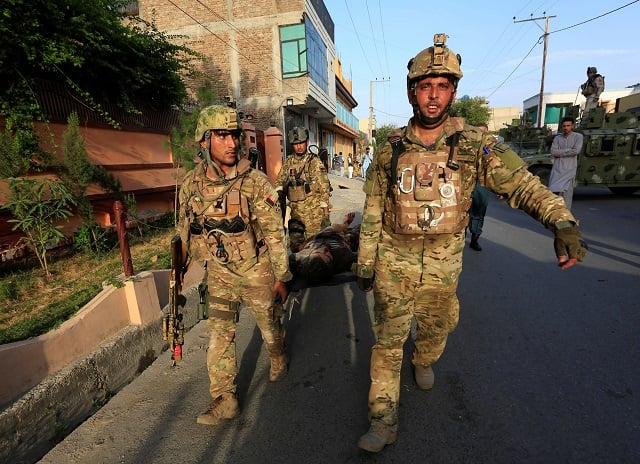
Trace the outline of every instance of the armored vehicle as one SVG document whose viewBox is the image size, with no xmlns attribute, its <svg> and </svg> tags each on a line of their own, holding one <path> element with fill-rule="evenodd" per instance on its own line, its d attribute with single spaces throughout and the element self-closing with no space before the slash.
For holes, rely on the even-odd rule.
<svg viewBox="0 0 640 464">
<path fill-rule="evenodd" d="M 624 112 L 605 113 L 603 107 L 592 109 L 586 118 L 574 130 L 583 134 L 584 138 L 583 146 L 578 158 L 576 181 L 577 186 L 606 186 L 614 193 L 629 195 L 640 189 L 640 113 Z M 509 126 L 505 129 L 501 129 L 500 134 L 528 165 L 529 170 L 547 185 L 553 161 L 550 151 L 552 138 L 546 129 Z M 579 107 L 571 107 L 567 113 L 568 117 L 577 114 Z"/>
</svg>

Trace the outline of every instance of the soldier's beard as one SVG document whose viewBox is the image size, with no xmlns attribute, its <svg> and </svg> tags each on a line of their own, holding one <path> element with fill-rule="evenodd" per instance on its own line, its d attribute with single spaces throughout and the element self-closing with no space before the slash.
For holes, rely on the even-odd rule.
<svg viewBox="0 0 640 464">
<path fill-rule="evenodd" d="M 438 116 L 434 117 L 428 117 L 423 114 L 420 108 L 415 99 L 412 104 L 414 116 L 417 122 L 425 128 L 427 129 L 431 129 L 439 126 L 449 114 L 449 111 L 452 105 L 452 101 L 453 97 L 451 97 L 447 105 L 441 112 Z"/>
</svg>

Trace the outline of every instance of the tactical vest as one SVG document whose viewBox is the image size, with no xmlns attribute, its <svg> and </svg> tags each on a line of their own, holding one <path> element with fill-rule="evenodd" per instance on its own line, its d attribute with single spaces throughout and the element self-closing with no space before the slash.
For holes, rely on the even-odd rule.
<svg viewBox="0 0 640 464">
<path fill-rule="evenodd" d="M 431 234 L 449 234 L 461 231 L 466 225 L 470 200 L 464 198 L 461 169 L 456 169 L 458 156 L 458 148 L 455 142 L 451 158 L 452 163 L 448 163 L 451 146 L 427 152 L 414 150 L 399 154 L 397 161 L 392 163 L 395 172 L 391 172 L 391 190 L 385 199 L 383 223 L 395 233 L 412 235 Z"/>
<path fill-rule="evenodd" d="M 286 179 L 287 191 L 287 199 L 292 202 L 304 201 L 309 196 L 311 196 L 311 186 L 306 177 L 311 160 L 311 156 L 307 154 L 299 161 L 290 166 L 287 181 Z"/>
<path fill-rule="evenodd" d="M 584 86 L 583 92 L 582 92 L 584 96 L 589 96 L 595 94 L 598 90 L 595 85 L 595 79 L 599 77 L 602 77 L 603 81 L 603 86 L 604 84 L 604 77 L 599 74 L 595 74 L 593 77 L 588 79 Z"/>
<path fill-rule="evenodd" d="M 238 173 L 236 178 L 231 180 L 227 183 L 218 182 L 214 183 L 207 180 L 202 176 L 197 177 L 194 170 L 194 184 L 195 191 L 189 200 L 189 208 L 193 213 L 190 224 L 191 240 L 196 247 L 199 256 L 204 260 L 210 259 L 222 264 L 234 263 L 258 257 L 260 247 L 264 244 L 262 237 L 256 237 L 256 232 L 250 223 L 250 211 L 247 198 L 241 193 L 241 187 L 250 169 L 248 160 L 241 160 L 237 167 Z"/>
</svg>

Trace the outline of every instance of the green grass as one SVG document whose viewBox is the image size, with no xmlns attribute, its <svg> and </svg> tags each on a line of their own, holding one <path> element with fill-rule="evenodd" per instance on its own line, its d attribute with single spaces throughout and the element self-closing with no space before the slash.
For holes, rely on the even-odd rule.
<svg viewBox="0 0 640 464">
<path fill-rule="evenodd" d="M 100 255 L 75 251 L 70 254 L 54 259 L 51 264 L 52 276 L 46 277 L 40 268 L 18 269 L 0 277 L 0 344 L 23 340 L 43 334 L 57 327 L 75 314 L 103 290 L 103 283 L 115 282 L 117 277 L 123 273 L 123 266 L 118 245 L 109 251 Z M 161 228 L 153 228 L 143 225 L 141 235 L 133 230 L 128 234 L 134 273 L 150 270 L 165 269 L 170 268 L 170 241 L 175 232 L 172 226 Z"/>
</svg>

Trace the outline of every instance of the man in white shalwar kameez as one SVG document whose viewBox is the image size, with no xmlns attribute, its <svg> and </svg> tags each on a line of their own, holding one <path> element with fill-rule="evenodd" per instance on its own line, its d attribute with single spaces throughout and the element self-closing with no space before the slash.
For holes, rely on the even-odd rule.
<svg viewBox="0 0 640 464">
<path fill-rule="evenodd" d="M 567 208 L 571 209 L 574 185 L 577 167 L 577 156 L 581 151 L 583 143 L 583 135 L 573 131 L 574 127 L 574 120 L 570 117 L 564 117 L 561 123 L 562 134 L 557 135 L 554 139 L 551 148 L 551 153 L 553 157 L 553 165 L 549 180 L 549 190 L 563 197 Z"/>
</svg>

